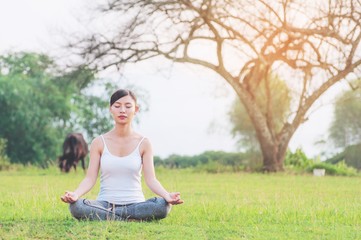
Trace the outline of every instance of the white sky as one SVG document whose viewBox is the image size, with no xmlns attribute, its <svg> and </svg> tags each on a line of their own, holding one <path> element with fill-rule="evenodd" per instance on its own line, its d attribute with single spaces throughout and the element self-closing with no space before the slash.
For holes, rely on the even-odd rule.
<svg viewBox="0 0 361 240">
<path fill-rule="evenodd" d="M 225 82 L 215 75 L 198 67 L 181 65 L 165 65 L 170 68 L 158 73 L 159 64 L 164 64 L 154 61 L 127 67 L 125 73 L 126 80 L 139 86 L 149 92 L 150 98 L 149 111 L 142 116 L 140 126 L 136 127 L 138 131 L 150 138 L 153 144 L 155 155 L 165 157 L 172 153 L 188 155 L 198 154 L 206 150 L 213 150 L 236 151 L 235 141 L 231 136 L 227 113 L 230 109 L 230 105 L 235 95 L 233 91 Z M 77 18 L 81 18 L 84 13 L 84 1 L 58 0 L 14 0 L 10 1 L 0 0 L 0 54 L 10 51 L 24 50 L 29 51 L 39 51 L 50 54 L 55 54 L 66 37 L 66 32 L 82 31 L 83 27 L 78 24 Z M 305 152 L 311 156 L 317 155 L 328 147 L 315 145 L 315 141 L 327 138 L 327 131 L 332 115 L 332 106 L 328 104 L 318 110 L 310 116 L 309 121 L 299 128 L 291 141 L 290 146 L 292 150 L 301 146 Z"/>
</svg>

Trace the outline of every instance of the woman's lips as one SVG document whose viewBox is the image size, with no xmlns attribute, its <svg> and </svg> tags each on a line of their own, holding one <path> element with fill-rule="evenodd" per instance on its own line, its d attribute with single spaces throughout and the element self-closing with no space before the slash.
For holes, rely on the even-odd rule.
<svg viewBox="0 0 361 240">
<path fill-rule="evenodd" d="M 127 116 L 118 116 L 118 118 L 122 120 L 127 118 Z"/>
</svg>

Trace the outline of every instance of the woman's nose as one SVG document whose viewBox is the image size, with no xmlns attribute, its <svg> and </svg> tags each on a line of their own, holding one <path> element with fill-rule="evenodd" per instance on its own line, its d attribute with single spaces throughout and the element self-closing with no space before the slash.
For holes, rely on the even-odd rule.
<svg viewBox="0 0 361 240">
<path fill-rule="evenodd" d="M 125 107 L 120 107 L 119 110 L 122 114 L 123 113 L 125 112 Z"/>
</svg>

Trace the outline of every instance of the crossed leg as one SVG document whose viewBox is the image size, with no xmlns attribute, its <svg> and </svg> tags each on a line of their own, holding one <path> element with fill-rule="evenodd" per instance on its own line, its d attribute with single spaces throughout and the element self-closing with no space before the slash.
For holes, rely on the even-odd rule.
<svg viewBox="0 0 361 240">
<path fill-rule="evenodd" d="M 109 203 L 105 201 L 90 200 L 84 199 L 80 199 L 74 203 L 70 204 L 69 208 L 71 213 L 76 219 L 83 220 L 143 220 L 145 221 L 161 219 L 166 217 L 170 211 L 171 205 L 164 200 L 166 199 L 155 197 L 147 200 L 143 202 L 125 205 L 118 205 Z"/>
</svg>

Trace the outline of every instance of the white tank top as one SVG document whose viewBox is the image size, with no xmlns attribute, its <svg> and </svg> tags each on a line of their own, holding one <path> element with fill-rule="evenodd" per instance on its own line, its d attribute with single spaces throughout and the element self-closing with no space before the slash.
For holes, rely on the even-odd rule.
<svg viewBox="0 0 361 240">
<path fill-rule="evenodd" d="M 100 168 L 101 172 L 100 181 L 100 191 L 96 200 L 111 202 L 109 203 L 125 205 L 126 204 L 141 202 L 145 201 L 144 195 L 142 189 L 141 180 L 142 160 L 139 148 L 140 145 L 144 139 L 144 136 L 133 151 L 133 152 L 126 156 L 120 157 L 112 155 L 109 151 L 102 135 L 101 136 L 104 144 L 104 148 L 100 160 Z"/>
</svg>

